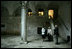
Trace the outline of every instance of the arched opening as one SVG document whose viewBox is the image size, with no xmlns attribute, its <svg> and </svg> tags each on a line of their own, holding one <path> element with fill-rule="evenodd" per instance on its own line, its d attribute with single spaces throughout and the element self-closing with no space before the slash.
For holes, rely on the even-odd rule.
<svg viewBox="0 0 72 49">
<path fill-rule="evenodd" d="M 53 18 L 51 19 L 53 19 L 54 14 L 54 10 L 48 10 L 49 19 Z"/>
<path fill-rule="evenodd" d="M 39 16 L 43 16 L 44 14 L 44 10 L 40 8 L 38 10 L 38 14 Z"/>
<path fill-rule="evenodd" d="M 33 16 L 31 15 L 33 14 L 31 9 L 28 9 L 27 11 L 27 15 L 29 16 Z"/>
</svg>

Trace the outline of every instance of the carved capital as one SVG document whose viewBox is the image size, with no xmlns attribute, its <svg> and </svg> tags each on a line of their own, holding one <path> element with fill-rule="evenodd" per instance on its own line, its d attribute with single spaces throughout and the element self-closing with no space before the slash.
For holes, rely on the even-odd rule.
<svg viewBox="0 0 72 49">
<path fill-rule="evenodd" d="M 28 1 L 21 1 L 20 4 L 21 2 L 21 6 L 26 6 L 27 2 Z"/>
</svg>

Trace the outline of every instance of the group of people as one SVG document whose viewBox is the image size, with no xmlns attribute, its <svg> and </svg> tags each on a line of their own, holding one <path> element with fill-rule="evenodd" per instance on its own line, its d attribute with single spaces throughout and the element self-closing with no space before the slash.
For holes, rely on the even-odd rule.
<svg viewBox="0 0 72 49">
<path fill-rule="evenodd" d="M 42 31 L 41 36 L 42 34 L 43 41 L 45 41 L 45 38 L 48 37 L 48 41 L 53 41 L 53 37 L 55 40 L 55 44 L 58 44 L 58 38 L 59 34 L 58 31 L 58 27 L 59 26 L 55 25 L 54 33 L 52 33 L 52 31 L 50 27 L 48 27 L 48 29 L 43 27 L 41 31 Z"/>
</svg>

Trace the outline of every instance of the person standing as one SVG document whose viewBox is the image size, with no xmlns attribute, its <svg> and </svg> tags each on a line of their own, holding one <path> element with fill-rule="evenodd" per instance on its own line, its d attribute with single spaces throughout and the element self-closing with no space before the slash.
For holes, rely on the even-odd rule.
<svg viewBox="0 0 72 49">
<path fill-rule="evenodd" d="M 42 32 L 42 36 L 44 42 L 45 39 L 45 29 L 43 27 L 42 30 L 41 29 Z"/>
<path fill-rule="evenodd" d="M 48 27 L 47 35 L 48 39 L 48 41 L 53 41 L 52 31 L 50 27 Z"/>
<path fill-rule="evenodd" d="M 59 30 L 57 25 L 55 25 L 54 34 L 55 40 L 55 44 L 59 44 L 58 43 L 59 31 L 58 33 Z"/>
</svg>

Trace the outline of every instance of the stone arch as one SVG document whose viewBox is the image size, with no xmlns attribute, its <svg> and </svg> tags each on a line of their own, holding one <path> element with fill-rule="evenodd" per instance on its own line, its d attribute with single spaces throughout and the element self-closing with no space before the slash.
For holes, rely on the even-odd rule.
<svg viewBox="0 0 72 49">
<path fill-rule="evenodd" d="M 21 6 L 18 7 L 14 10 L 13 15 L 14 17 L 18 17 L 21 16 Z"/>
<path fill-rule="evenodd" d="M 1 17 L 8 17 L 9 16 L 9 12 L 7 8 L 3 6 L 1 6 Z"/>
</svg>

